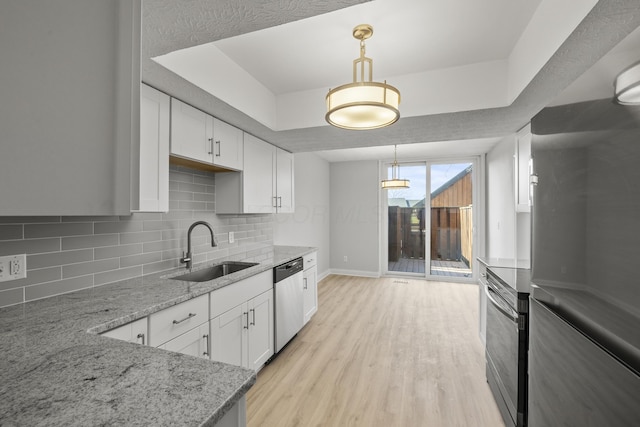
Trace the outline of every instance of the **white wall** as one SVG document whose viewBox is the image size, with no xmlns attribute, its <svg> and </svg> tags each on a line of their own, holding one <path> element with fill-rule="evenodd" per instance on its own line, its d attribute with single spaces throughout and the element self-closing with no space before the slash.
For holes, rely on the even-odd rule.
<svg viewBox="0 0 640 427">
<path fill-rule="evenodd" d="M 489 152 L 486 157 L 486 204 L 487 208 L 486 219 L 486 258 L 502 258 L 513 259 L 516 255 L 516 225 L 514 181 L 514 162 L 515 134 L 506 137 Z"/>
<path fill-rule="evenodd" d="M 330 265 L 330 169 L 329 162 L 311 153 L 299 153 L 294 155 L 295 209 L 295 214 L 280 214 L 274 215 L 274 244 L 279 245 L 313 246 L 318 248 L 318 271 L 320 278 L 329 273 Z"/>
<path fill-rule="evenodd" d="M 379 223 L 380 219 L 379 196 L 379 167 L 377 161 L 360 161 L 358 162 L 336 162 L 330 164 L 331 228 L 331 250 L 330 265 L 332 272 L 342 274 L 350 274 L 376 277 L 380 275 L 379 260 Z M 347 261 L 343 261 L 346 255 Z"/>
</svg>

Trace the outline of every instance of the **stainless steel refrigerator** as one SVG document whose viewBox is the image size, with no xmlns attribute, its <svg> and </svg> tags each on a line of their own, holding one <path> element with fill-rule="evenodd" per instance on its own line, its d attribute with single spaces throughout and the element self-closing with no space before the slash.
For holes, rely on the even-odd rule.
<svg viewBox="0 0 640 427">
<path fill-rule="evenodd" d="M 640 106 L 621 106 L 608 99 L 544 108 L 532 121 L 532 158 L 534 175 L 532 217 L 532 289 L 530 311 L 528 426 L 640 426 L 640 259 Z"/>
</svg>

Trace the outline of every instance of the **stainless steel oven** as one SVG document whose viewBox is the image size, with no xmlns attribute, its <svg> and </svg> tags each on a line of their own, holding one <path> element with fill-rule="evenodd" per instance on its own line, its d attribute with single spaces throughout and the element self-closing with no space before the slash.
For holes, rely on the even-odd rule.
<svg viewBox="0 0 640 427">
<path fill-rule="evenodd" d="M 487 297 L 486 314 L 486 373 L 488 382 L 506 425 L 522 427 L 527 425 L 527 374 L 529 277 L 528 270 L 490 267 L 487 271 L 487 278 L 484 288 Z"/>
</svg>

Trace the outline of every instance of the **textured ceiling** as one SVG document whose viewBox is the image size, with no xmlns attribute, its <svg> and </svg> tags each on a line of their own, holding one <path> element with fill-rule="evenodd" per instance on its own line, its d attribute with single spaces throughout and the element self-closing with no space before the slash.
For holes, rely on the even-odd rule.
<svg viewBox="0 0 640 427">
<path fill-rule="evenodd" d="M 150 58 L 180 49 L 230 37 L 302 19 L 357 4 L 364 1 L 241 0 L 143 0 L 143 81 L 150 84 L 250 133 L 292 152 L 301 152 L 384 145 L 499 137 L 516 131 L 625 37 L 640 25 L 640 10 L 637 0 L 600 0 L 593 9 L 512 104 L 508 107 L 452 113 L 402 118 L 393 126 L 373 131 L 346 131 L 328 126 L 280 131 L 274 131 L 155 63 Z"/>
</svg>

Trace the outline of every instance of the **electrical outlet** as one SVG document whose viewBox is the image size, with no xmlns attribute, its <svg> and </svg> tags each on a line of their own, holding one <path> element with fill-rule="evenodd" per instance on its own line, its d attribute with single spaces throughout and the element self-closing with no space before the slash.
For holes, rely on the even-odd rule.
<svg viewBox="0 0 640 427">
<path fill-rule="evenodd" d="M 229 233 L 228 239 L 229 243 L 234 243 L 235 239 L 233 230 L 232 232 L 231 230 Z"/>
<path fill-rule="evenodd" d="M 348 261 L 348 257 L 345 255 L 343 259 L 343 260 L 346 264 Z"/>
<path fill-rule="evenodd" d="M 20 255 L 15 255 L 0 257 L 0 282 L 21 279 L 26 277 L 26 254 L 22 254 Z"/>
</svg>

